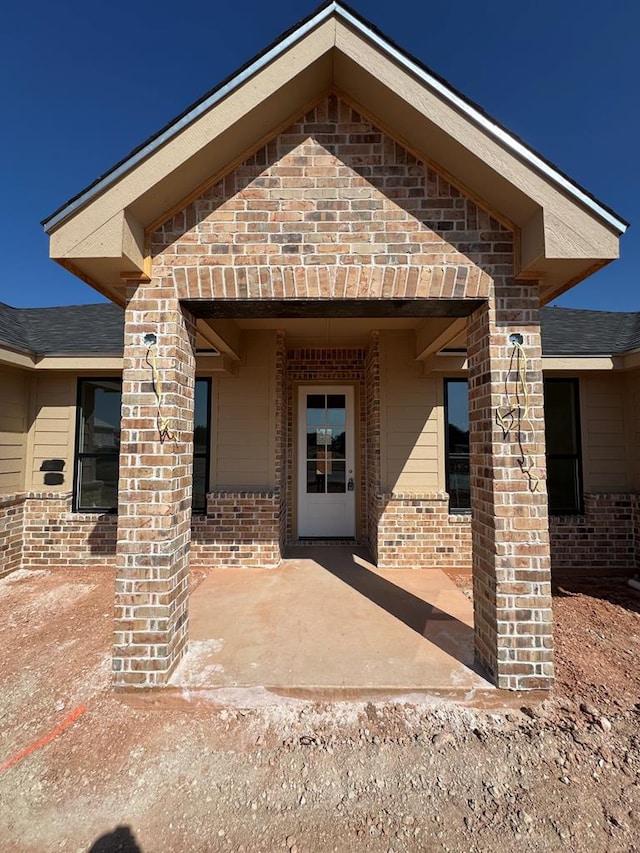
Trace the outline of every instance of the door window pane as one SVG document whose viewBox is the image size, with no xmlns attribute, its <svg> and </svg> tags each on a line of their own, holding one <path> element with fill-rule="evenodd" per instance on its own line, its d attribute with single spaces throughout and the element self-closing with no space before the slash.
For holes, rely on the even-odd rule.
<svg viewBox="0 0 640 853">
<path fill-rule="evenodd" d="M 342 493 L 346 492 L 346 477 L 345 462 L 334 462 L 332 461 L 328 463 L 327 470 L 327 492 L 332 493 Z"/>
<path fill-rule="evenodd" d="M 307 493 L 325 493 L 325 481 L 324 460 L 317 461 L 309 461 L 307 464 Z"/>
<path fill-rule="evenodd" d="M 325 421 L 326 399 L 325 395 L 309 395 L 307 398 L 307 426 L 325 426 Z"/>
<path fill-rule="evenodd" d="M 307 493 L 346 492 L 345 473 L 346 445 L 346 398 L 345 394 L 329 395 L 312 394 L 307 396 L 306 415 L 307 447 Z"/>
<path fill-rule="evenodd" d="M 328 395 L 327 400 L 327 423 L 328 425 L 345 427 L 346 419 L 346 408 L 345 395 Z"/>
<path fill-rule="evenodd" d="M 345 459 L 346 453 L 346 432 L 343 430 L 337 431 L 332 429 L 331 442 L 329 448 L 332 459 Z"/>
</svg>

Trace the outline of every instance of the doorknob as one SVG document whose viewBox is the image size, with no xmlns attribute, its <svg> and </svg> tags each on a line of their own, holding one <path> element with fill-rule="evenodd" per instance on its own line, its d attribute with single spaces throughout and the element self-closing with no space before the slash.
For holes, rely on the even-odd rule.
<svg viewBox="0 0 640 853">
<path fill-rule="evenodd" d="M 347 490 L 350 491 L 354 491 L 354 482 L 353 478 L 349 478 L 348 481 Z"/>
</svg>

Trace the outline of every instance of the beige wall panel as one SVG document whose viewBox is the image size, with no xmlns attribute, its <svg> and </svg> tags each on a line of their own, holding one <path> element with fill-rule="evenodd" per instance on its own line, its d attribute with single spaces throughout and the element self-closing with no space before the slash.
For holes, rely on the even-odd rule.
<svg viewBox="0 0 640 853">
<path fill-rule="evenodd" d="M 606 374 L 588 375 L 583 374 L 580 378 L 580 389 L 583 453 L 584 491 L 588 493 L 607 493 L 624 492 L 633 487 L 633 478 L 628 461 L 627 448 L 627 433 L 625 423 L 625 375 Z"/>
<path fill-rule="evenodd" d="M 243 355 L 236 375 L 222 377 L 214 381 L 214 396 L 212 418 L 212 446 L 211 489 L 247 489 L 266 490 L 275 487 L 274 435 L 275 431 L 275 333 L 270 331 L 247 331 L 243 333 L 242 351 Z"/>
<path fill-rule="evenodd" d="M 28 423 L 28 375 L 21 370 L 10 368 L 0 368 L 0 494 L 10 494 L 24 489 L 26 446 Z"/>
<path fill-rule="evenodd" d="M 438 437 L 439 421 L 437 409 L 437 383 L 442 380 L 421 375 L 421 366 L 415 362 L 415 340 L 413 332 L 382 332 L 381 337 L 381 404 L 382 408 L 381 463 L 382 488 L 386 491 L 405 492 L 417 492 L 434 491 L 440 488 L 439 441 Z"/>
<path fill-rule="evenodd" d="M 633 491 L 640 491 L 640 369 L 636 369 L 625 375 L 625 406 L 627 445 L 629 451 L 630 473 L 630 485 Z"/>
<path fill-rule="evenodd" d="M 69 492 L 72 488 L 73 482 L 75 419 L 77 383 L 77 374 L 47 372 L 34 377 L 31 407 L 31 456 L 27 478 L 27 488 L 38 490 Z M 46 472 L 42 470 L 43 464 L 54 459 L 64 461 L 62 484 L 45 484 L 44 477 Z"/>
</svg>

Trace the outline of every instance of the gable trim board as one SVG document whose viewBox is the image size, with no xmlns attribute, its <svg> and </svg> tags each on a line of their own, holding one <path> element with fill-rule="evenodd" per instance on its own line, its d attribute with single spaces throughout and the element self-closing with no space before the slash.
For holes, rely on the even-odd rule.
<svg viewBox="0 0 640 853">
<path fill-rule="evenodd" d="M 291 30 L 279 37 L 267 48 L 230 77 L 182 113 L 99 178 L 44 219 L 41 224 L 48 234 L 58 225 L 162 145 L 226 97 L 321 24 L 334 16 L 343 19 L 386 54 L 453 105 L 494 137 L 592 210 L 622 235 L 630 224 L 604 204 L 490 116 L 476 104 L 453 88 L 450 84 L 410 54 L 399 47 L 363 18 L 345 4 L 331 0 Z"/>
</svg>

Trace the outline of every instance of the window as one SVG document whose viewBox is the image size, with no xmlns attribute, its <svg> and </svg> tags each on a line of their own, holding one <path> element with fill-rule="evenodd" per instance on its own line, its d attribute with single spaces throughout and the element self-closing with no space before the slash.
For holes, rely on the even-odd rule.
<svg viewBox="0 0 640 853">
<path fill-rule="evenodd" d="M 74 511 L 103 512 L 113 512 L 117 511 L 121 404 L 121 378 L 108 378 L 104 379 L 80 379 L 78 385 L 74 503 Z M 194 511 L 204 511 L 206 507 L 206 493 L 209 480 L 210 413 L 211 383 L 210 379 L 196 379 L 195 395 L 193 506 Z"/>
<path fill-rule="evenodd" d="M 583 512 L 582 467 L 580 437 L 579 396 L 578 379 L 544 379 L 547 486 L 550 512 L 554 514 L 578 514 Z M 468 510 L 470 506 L 468 385 L 466 380 L 451 379 L 445 380 L 446 458 L 446 481 L 451 510 Z"/>
<path fill-rule="evenodd" d="M 469 425 L 468 382 L 464 379 L 447 379 L 444 384 L 445 390 L 445 434 L 446 488 L 449 495 L 450 510 L 458 510 L 469 511 L 471 506 L 470 489 Z"/>
<path fill-rule="evenodd" d="M 206 512 L 206 496 L 209 480 L 210 442 L 210 413 L 211 379 L 196 379 L 195 397 L 193 480 L 193 496 L 192 507 L 195 512 Z"/>
<path fill-rule="evenodd" d="M 546 450 L 547 456 L 547 483 L 550 513 L 559 514 L 578 514 L 582 512 L 582 475 L 580 435 L 578 379 L 556 379 L 544 380 Z"/>
<path fill-rule="evenodd" d="M 120 438 L 121 379 L 79 379 L 75 480 L 74 502 L 76 510 L 100 511 L 115 511 L 117 503 Z"/>
</svg>

